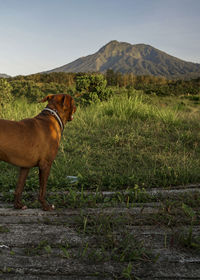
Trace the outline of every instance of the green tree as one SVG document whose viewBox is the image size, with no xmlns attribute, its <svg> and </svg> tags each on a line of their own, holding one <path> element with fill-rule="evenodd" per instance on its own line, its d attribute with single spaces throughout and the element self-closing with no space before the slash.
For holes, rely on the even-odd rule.
<svg viewBox="0 0 200 280">
<path fill-rule="evenodd" d="M 106 100 L 110 97 L 112 93 L 111 89 L 107 88 L 107 82 L 103 74 L 85 74 L 83 75 L 78 75 L 76 78 L 76 89 L 81 97 L 81 103 L 84 104 L 89 104 L 95 102 Z"/>
<path fill-rule="evenodd" d="M 0 105 L 3 106 L 7 103 L 11 102 L 13 99 L 13 97 L 11 93 L 12 89 L 12 87 L 9 82 L 5 79 L 0 79 Z"/>
<path fill-rule="evenodd" d="M 116 86 L 117 84 L 117 80 L 116 75 L 113 69 L 108 69 L 106 72 L 105 76 L 107 81 L 108 86 Z"/>
</svg>

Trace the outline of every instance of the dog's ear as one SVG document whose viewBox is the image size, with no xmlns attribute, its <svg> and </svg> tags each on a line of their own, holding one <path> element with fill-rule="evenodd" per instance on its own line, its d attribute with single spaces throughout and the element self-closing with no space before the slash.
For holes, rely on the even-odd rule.
<svg viewBox="0 0 200 280">
<path fill-rule="evenodd" d="M 66 94 L 66 95 L 63 96 L 63 104 L 66 108 L 70 108 L 72 111 L 74 106 L 74 101 L 72 97 L 71 96 Z"/>
<path fill-rule="evenodd" d="M 54 95 L 51 95 L 51 94 L 47 96 L 38 102 L 39 103 L 41 103 L 49 101 L 52 99 L 53 99 Z"/>
<path fill-rule="evenodd" d="M 74 103 L 74 99 L 69 95 L 66 94 L 63 99 L 63 105 L 66 110 L 68 110 L 69 114 L 69 120 L 72 120 L 73 118 L 72 114 L 76 112 L 76 107 Z"/>
<path fill-rule="evenodd" d="M 63 94 L 62 100 L 62 104 L 63 104 L 65 108 L 69 108 L 70 106 L 70 104 L 71 96 L 70 96 L 66 94 L 64 96 Z"/>
<path fill-rule="evenodd" d="M 63 95 L 61 101 L 62 104 L 64 105 L 66 97 L 67 96 Z"/>
</svg>

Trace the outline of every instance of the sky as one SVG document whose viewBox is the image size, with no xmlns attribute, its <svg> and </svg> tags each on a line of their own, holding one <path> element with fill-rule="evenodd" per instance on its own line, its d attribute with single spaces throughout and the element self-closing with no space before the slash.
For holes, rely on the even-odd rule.
<svg viewBox="0 0 200 280">
<path fill-rule="evenodd" d="M 184 60 L 193 62 L 200 63 L 200 0 L 0 0 L 0 73 L 5 73 L 12 76 L 21 75 L 26 75 L 41 72 L 65 65 L 83 56 L 87 56 L 96 52 L 103 46 L 112 40 L 134 44 L 142 43 L 150 45 L 169 54 Z"/>
</svg>

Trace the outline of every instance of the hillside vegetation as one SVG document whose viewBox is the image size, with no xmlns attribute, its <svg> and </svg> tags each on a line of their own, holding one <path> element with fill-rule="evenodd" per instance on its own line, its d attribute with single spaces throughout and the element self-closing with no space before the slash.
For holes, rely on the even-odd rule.
<svg viewBox="0 0 200 280">
<path fill-rule="evenodd" d="M 188 80 L 168 80 L 162 77 L 146 76 L 136 76 L 131 73 L 129 74 L 122 74 L 109 69 L 105 74 L 93 73 L 89 74 L 85 73 L 61 73 L 37 74 L 26 76 L 19 76 L 12 78 L 4 79 L 0 79 L 0 99 L 9 101 L 11 97 L 18 98 L 26 98 L 30 102 L 35 102 L 48 94 L 67 93 L 74 96 L 78 96 L 78 102 L 84 98 L 94 101 L 98 99 L 101 100 L 105 100 L 125 88 L 131 92 L 134 89 L 141 90 L 148 95 L 167 96 L 196 95 L 200 94 L 200 78 Z"/>
</svg>

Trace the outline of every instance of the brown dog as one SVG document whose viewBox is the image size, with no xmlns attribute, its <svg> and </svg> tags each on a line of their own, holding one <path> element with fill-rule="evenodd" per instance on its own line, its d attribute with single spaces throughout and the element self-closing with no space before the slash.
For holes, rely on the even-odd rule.
<svg viewBox="0 0 200 280">
<path fill-rule="evenodd" d="M 44 102 L 48 101 L 48 105 L 40 114 L 33 118 L 26 119 L 19 121 L 0 120 L 0 160 L 7 162 L 20 167 L 20 172 L 16 189 L 15 194 L 14 207 L 18 209 L 26 209 L 26 206 L 23 205 L 21 201 L 21 196 L 28 173 L 30 168 L 38 166 L 39 168 L 39 182 L 40 186 L 39 199 L 42 205 L 43 210 L 51 210 L 54 208 L 46 203 L 45 198 L 46 186 L 51 167 L 58 151 L 59 144 L 64 126 L 67 121 L 71 121 L 73 118 L 73 114 L 76 110 L 72 96 L 62 94 L 56 95 L 49 95 L 39 102 Z"/>
</svg>

